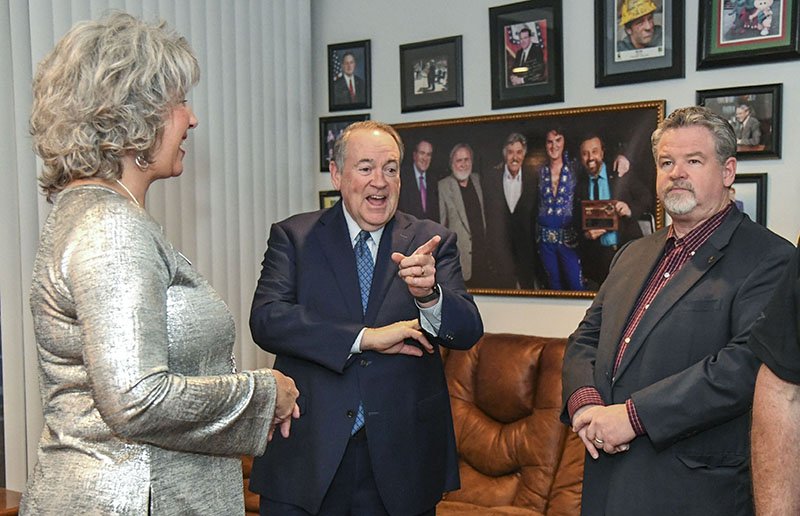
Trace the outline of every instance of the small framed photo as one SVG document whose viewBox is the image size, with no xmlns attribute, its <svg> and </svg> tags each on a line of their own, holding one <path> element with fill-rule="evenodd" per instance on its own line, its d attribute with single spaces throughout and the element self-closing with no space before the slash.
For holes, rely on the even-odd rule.
<svg viewBox="0 0 800 516">
<path fill-rule="evenodd" d="M 335 111 L 371 108 L 370 40 L 352 42 L 328 45 L 328 81 L 329 111 Z"/>
<path fill-rule="evenodd" d="M 319 203 L 320 209 L 324 209 L 329 208 L 333 206 L 340 200 L 341 196 L 340 192 L 337 190 L 326 190 L 324 191 L 319 191 Z"/>
<path fill-rule="evenodd" d="M 684 0 L 595 0 L 595 86 L 599 87 L 684 77 Z"/>
<path fill-rule="evenodd" d="M 329 172 L 329 163 L 333 158 L 334 144 L 337 139 L 351 123 L 359 121 L 368 120 L 370 117 L 368 113 L 362 114 L 331 117 L 321 117 L 319 122 L 320 150 L 320 172 Z"/>
<path fill-rule="evenodd" d="M 781 110 L 782 84 L 762 85 L 697 91 L 697 104 L 705 106 L 728 120 L 733 127 L 737 138 L 737 155 L 739 159 L 781 158 Z"/>
<path fill-rule="evenodd" d="M 400 50 L 401 100 L 401 112 L 408 112 L 449 107 L 463 106 L 462 55 L 462 36 L 451 37 L 401 45 Z"/>
<path fill-rule="evenodd" d="M 800 22 L 799 0 L 701 0 L 699 13 L 697 69 L 745 65 L 796 59 L 800 58 L 800 45 L 798 41 L 798 26 Z"/>
<path fill-rule="evenodd" d="M 491 63 L 492 109 L 557 102 L 564 101 L 562 0 L 536 0 L 489 8 Z"/>
<path fill-rule="evenodd" d="M 767 198 L 767 173 L 756 173 L 754 174 L 737 174 L 734 182 L 730 190 L 731 200 L 733 200 L 739 210 L 746 214 L 753 220 L 759 224 L 766 226 Z"/>
</svg>

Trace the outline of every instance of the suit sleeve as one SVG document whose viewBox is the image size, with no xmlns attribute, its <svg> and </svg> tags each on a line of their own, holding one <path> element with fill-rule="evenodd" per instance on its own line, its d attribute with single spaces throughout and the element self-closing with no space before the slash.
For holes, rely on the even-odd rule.
<svg viewBox="0 0 800 516">
<path fill-rule="evenodd" d="M 730 318 L 730 342 L 717 353 L 708 357 L 680 372 L 633 393 L 631 397 L 650 438 L 656 447 L 661 449 L 699 432 L 720 424 L 750 410 L 757 370 L 760 364 L 754 354 L 746 345 L 753 324 L 763 307 L 767 304 L 790 257 L 790 249 L 781 245 L 765 256 L 740 286 L 733 300 Z"/>
<path fill-rule="evenodd" d="M 439 245 L 436 257 L 436 279 L 440 286 L 443 298 L 442 303 L 442 321 L 438 335 L 435 339 L 437 343 L 446 347 L 457 349 L 467 349 L 473 346 L 483 334 L 483 326 L 480 314 L 471 295 L 467 292 L 462 275 L 455 233 L 447 231 Z"/>
<path fill-rule="evenodd" d="M 316 363 L 338 373 L 343 372 L 351 347 L 363 325 L 359 323 L 328 316 L 323 311 L 301 304 L 298 299 L 297 284 L 297 257 L 295 245 L 286 230 L 280 224 L 274 224 L 271 230 L 259 280 L 256 289 L 250 315 L 250 328 L 254 340 L 260 347 L 268 352 L 292 357 Z M 319 342 L 326 342 L 324 347 Z"/>
</svg>

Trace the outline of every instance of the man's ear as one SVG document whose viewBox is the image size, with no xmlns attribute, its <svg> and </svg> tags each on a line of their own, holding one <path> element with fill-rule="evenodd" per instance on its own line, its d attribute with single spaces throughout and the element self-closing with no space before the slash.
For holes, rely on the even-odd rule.
<svg viewBox="0 0 800 516">
<path fill-rule="evenodd" d="M 340 191 L 341 179 L 341 172 L 336 165 L 335 161 L 331 160 L 329 163 L 329 167 L 331 180 L 332 185 L 335 190 Z"/>
<path fill-rule="evenodd" d="M 723 166 L 723 182 L 725 187 L 730 187 L 734 183 L 735 179 L 737 165 L 737 161 L 735 157 L 729 157 L 725 162 Z"/>
</svg>

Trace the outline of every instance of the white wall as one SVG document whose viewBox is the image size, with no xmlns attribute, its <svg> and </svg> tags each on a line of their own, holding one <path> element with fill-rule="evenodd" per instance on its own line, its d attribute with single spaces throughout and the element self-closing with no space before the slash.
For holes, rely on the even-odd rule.
<svg viewBox="0 0 800 516">
<path fill-rule="evenodd" d="M 785 164 L 800 162 L 800 146 L 793 145 L 795 135 L 800 134 L 800 119 L 789 115 L 800 110 L 800 94 L 797 87 L 800 61 L 696 71 L 698 2 L 686 0 L 685 33 L 686 77 L 682 79 L 600 88 L 594 88 L 594 2 L 590 0 L 563 1 L 564 42 L 565 102 L 503 110 L 491 111 L 489 31 L 488 9 L 512 1 L 453 0 L 375 0 L 368 2 L 357 0 L 314 0 L 312 4 L 313 64 L 313 88 L 314 110 L 318 116 L 328 116 L 326 70 L 327 44 L 370 39 L 372 48 L 372 119 L 393 123 L 609 104 L 645 100 L 666 99 L 668 112 L 678 107 L 694 104 L 696 90 L 784 82 L 783 159 L 777 160 L 741 161 L 738 167 L 741 173 L 768 172 L 768 227 L 793 242 L 800 228 L 800 205 L 797 201 L 800 183 L 800 174 Z M 404 114 L 400 113 L 399 45 L 455 35 L 463 35 L 464 106 Z M 576 326 L 591 300 L 583 299 L 499 297 L 481 296 L 477 298 L 487 332 L 505 331 L 548 336 L 567 336 Z M 318 189 L 331 189 L 328 174 L 318 174 Z"/>
</svg>

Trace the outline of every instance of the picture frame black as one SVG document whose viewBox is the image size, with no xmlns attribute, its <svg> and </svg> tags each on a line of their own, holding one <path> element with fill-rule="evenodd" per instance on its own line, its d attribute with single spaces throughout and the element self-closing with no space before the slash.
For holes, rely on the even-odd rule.
<svg viewBox="0 0 800 516">
<path fill-rule="evenodd" d="M 663 99 L 631 103 L 528 112 L 392 124 L 405 142 L 425 141 L 431 144 L 433 150 L 428 171 L 430 181 L 438 181 L 440 204 L 443 196 L 442 181 L 449 178 L 451 151 L 465 143 L 472 149 L 472 174 L 479 174 L 484 202 L 491 196 L 487 181 L 490 174 L 501 173 L 497 166 L 504 161 L 503 151 L 505 142 L 511 133 L 523 134 L 527 140 L 527 152 L 523 158 L 522 169 L 524 174 L 538 174 L 546 160 L 545 143 L 547 132 L 553 128 L 561 128 L 565 134 L 565 146 L 570 162 L 576 164 L 580 159 L 579 146 L 582 139 L 594 133 L 602 136 L 605 147 L 606 162 L 610 164 L 614 156 L 623 153 L 630 162 L 629 174 L 645 186 L 647 193 L 647 217 L 639 217 L 640 226 L 646 223 L 650 232 L 663 227 L 665 219 L 664 210 L 656 195 L 656 171 L 650 144 L 650 136 L 665 115 L 666 103 Z M 593 297 L 595 290 L 556 290 L 545 288 L 510 288 L 497 285 L 491 282 L 483 285 L 467 281 L 468 290 L 474 294 L 513 296 Z M 504 218 L 485 213 L 487 235 L 496 235 L 487 251 L 471 249 L 472 256 L 482 252 L 493 254 L 500 253 L 507 242 L 499 241 L 501 232 L 490 229 L 493 222 Z M 413 159 L 412 152 L 407 152 L 400 169 L 410 166 Z M 532 215 L 520 217 L 525 220 L 534 220 Z M 530 194 L 523 191 L 521 199 Z M 445 220 L 441 220 L 448 227 L 452 227 Z"/>
<path fill-rule="evenodd" d="M 781 157 L 782 125 L 782 83 L 704 90 L 697 90 L 696 101 L 698 105 L 705 106 L 729 121 L 737 134 L 737 157 L 742 160 L 771 158 L 776 159 Z M 748 111 L 749 117 L 739 120 Z"/>
<path fill-rule="evenodd" d="M 463 81 L 462 36 L 454 36 L 400 45 L 401 113 L 424 110 L 463 106 Z"/>
<path fill-rule="evenodd" d="M 325 190 L 318 192 L 319 200 L 319 205 L 320 209 L 326 209 L 331 207 L 337 203 L 341 199 L 341 195 L 340 191 L 336 190 Z"/>
<path fill-rule="evenodd" d="M 371 57 L 370 40 L 362 40 L 328 45 L 327 49 L 328 65 L 328 89 L 329 111 L 337 111 L 367 109 L 371 107 Z M 349 84 L 345 77 L 349 67 L 352 72 L 352 91 L 348 88 Z"/>
<path fill-rule="evenodd" d="M 360 114 L 326 117 L 320 117 L 319 122 L 320 167 L 320 172 L 329 172 L 329 163 L 333 156 L 333 149 L 336 138 L 341 134 L 347 126 L 354 122 L 368 120 L 371 116 L 367 113 Z"/>
<path fill-rule="evenodd" d="M 736 174 L 734 182 L 731 190 L 732 198 L 736 204 L 740 211 L 747 214 L 754 221 L 766 227 L 767 223 L 767 173 L 750 173 L 746 174 Z"/>
<path fill-rule="evenodd" d="M 629 10 L 626 3 L 618 0 L 595 0 L 595 87 L 601 87 L 685 77 L 684 0 L 651 0 L 642 4 L 638 11 Z"/>
<path fill-rule="evenodd" d="M 798 37 L 798 28 L 800 24 L 800 9 L 799 0 L 774 0 L 770 10 L 769 23 L 756 12 L 731 0 L 700 0 L 699 13 L 697 70 L 800 59 L 800 41 Z"/>
<path fill-rule="evenodd" d="M 562 0 L 534 0 L 489 8 L 492 109 L 560 102 L 564 101 Z M 524 51 L 526 41 L 530 41 L 528 51 Z"/>
</svg>

